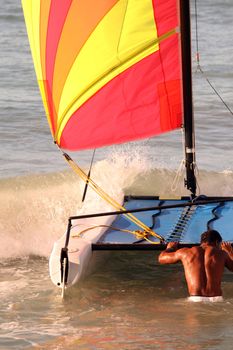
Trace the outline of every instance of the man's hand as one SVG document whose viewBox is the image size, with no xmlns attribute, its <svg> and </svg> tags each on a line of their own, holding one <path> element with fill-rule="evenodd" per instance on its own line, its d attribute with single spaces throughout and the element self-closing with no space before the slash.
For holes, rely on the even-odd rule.
<svg viewBox="0 0 233 350">
<path fill-rule="evenodd" d="M 221 246 L 222 250 L 224 250 L 227 254 L 228 256 L 226 260 L 225 265 L 229 270 L 233 272 L 233 250 L 232 246 L 230 242 L 222 242 Z"/>
<path fill-rule="evenodd" d="M 167 245 L 166 249 L 170 249 L 175 251 L 179 248 L 178 247 L 179 242 L 169 242 Z"/>
<path fill-rule="evenodd" d="M 233 257 L 233 248 L 230 242 L 222 242 L 221 245 L 221 249 L 225 251 L 229 254 L 230 257 Z"/>
<path fill-rule="evenodd" d="M 177 255 L 177 252 L 176 252 L 178 248 L 178 242 L 169 242 L 167 245 L 166 249 L 160 253 L 159 258 L 158 256 L 159 263 L 164 264 L 172 264 L 176 263 L 181 260 L 180 259 Z"/>
</svg>

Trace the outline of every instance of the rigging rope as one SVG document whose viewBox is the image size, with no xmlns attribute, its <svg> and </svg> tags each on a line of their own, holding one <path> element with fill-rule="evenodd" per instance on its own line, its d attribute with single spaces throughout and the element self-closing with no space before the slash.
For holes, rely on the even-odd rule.
<svg viewBox="0 0 233 350">
<path fill-rule="evenodd" d="M 215 93 L 219 98 L 223 104 L 231 114 L 233 117 L 233 111 L 231 109 L 221 96 L 220 94 L 213 85 L 208 78 L 202 69 L 200 65 L 200 63 L 198 63 L 197 68 L 202 74 L 206 80 L 209 85 Z"/>
<path fill-rule="evenodd" d="M 181 177 L 184 171 L 185 164 L 185 160 L 183 159 L 182 159 L 180 164 L 177 170 L 173 181 L 171 187 L 171 191 L 174 192 L 176 191 L 178 186 L 179 180 Z"/>
<path fill-rule="evenodd" d="M 210 81 L 209 79 L 204 72 L 200 64 L 199 44 L 198 31 L 198 21 L 197 4 L 197 0 L 195 0 L 195 23 L 196 41 L 196 56 L 197 66 L 197 70 L 199 70 L 204 77 L 207 82 L 211 88 L 221 101 L 226 108 L 231 114 L 233 117 L 233 112 L 229 106 L 224 100 L 220 94 Z"/>
<path fill-rule="evenodd" d="M 174 179 L 171 185 L 171 191 L 174 192 L 175 192 L 178 186 L 178 183 L 180 178 L 184 172 L 185 164 L 185 156 L 184 157 L 181 161 L 176 172 Z M 182 138 L 181 136 L 182 142 L 182 147 L 184 155 L 185 155 L 185 145 L 184 131 L 184 127 L 182 124 L 181 130 Z"/>
<path fill-rule="evenodd" d="M 85 200 L 87 190 L 89 182 L 89 180 L 91 172 L 94 159 L 95 155 L 95 153 L 96 149 L 94 149 L 92 157 L 90 166 L 89 171 L 87 177 L 87 178 L 84 189 L 83 193 L 82 202 L 86 201 Z"/>
<path fill-rule="evenodd" d="M 74 238 L 79 238 L 85 233 L 96 228 L 100 228 L 101 227 L 105 228 L 109 228 L 112 230 L 121 232 L 128 233 L 135 235 L 137 239 L 142 239 L 147 241 L 151 244 L 160 244 L 160 242 L 156 242 L 151 240 L 148 238 L 148 234 L 146 231 L 136 230 L 132 231 L 130 230 L 117 228 L 109 225 L 96 225 L 85 229 L 78 233 L 73 233 L 72 236 Z"/>
<path fill-rule="evenodd" d="M 70 166 L 80 177 L 82 179 L 86 182 L 88 180 L 88 182 L 92 189 L 107 202 L 116 209 L 123 212 L 127 210 L 115 200 L 111 197 L 102 189 L 90 178 L 88 179 L 88 177 L 85 173 L 72 159 L 69 155 L 65 153 L 61 150 L 63 155 Z M 139 227 L 142 228 L 145 233 L 157 238 L 161 241 L 164 241 L 164 238 L 160 235 L 156 233 L 131 213 L 125 213 L 127 214 L 122 214 L 125 216 Z"/>
</svg>

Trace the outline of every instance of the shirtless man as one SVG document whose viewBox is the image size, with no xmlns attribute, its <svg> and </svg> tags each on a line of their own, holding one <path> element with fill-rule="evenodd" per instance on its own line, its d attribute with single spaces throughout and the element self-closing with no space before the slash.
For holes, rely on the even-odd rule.
<svg viewBox="0 0 233 350">
<path fill-rule="evenodd" d="M 222 301 L 222 296 L 221 283 L 224 270 L 224 266 L 233 272 L 233 249 L 230 242 L 222 242 L 222 237 L 217 231 L 213 230 L 205 231 L 201 236 L 200 246 L 195 246 L 191 248 L 184 248 L 178 249 L 178 242 L 172 242 L 168 243 L 166 250 L 160 253 L 159 258 L 159 263 L 164 264 L 173 264 L 178 262 L 182 262 L 184 268 L 185 276 L 190 296 L 188 300 L 197 301 Z"/>
</svg>

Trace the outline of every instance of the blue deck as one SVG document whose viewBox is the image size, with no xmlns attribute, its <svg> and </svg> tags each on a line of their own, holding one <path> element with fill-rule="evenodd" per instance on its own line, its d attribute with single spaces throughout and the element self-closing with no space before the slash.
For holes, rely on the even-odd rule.
<svg viewBox="0 0 233 350">
<path fill-rule="evenodd" d="M 153 231 L 159 234 L 167 241 L 178 241 L 182 243 L 194 244 L 199 243 L 201 233 L 205 231 L 209 228 L 218 230 L 225 241 L 233 241 L 232 219 L 233 217 L 233 201 L 231 202 L 217 203 L 201 205 L 197 205 L 190 207 L 182 207 L 160 210 L 152 210 L 144 212 L 134 213 L 135 216 L 148 226 L 153 227 Z M 137 238 L 133 235 L 116 229 L 117 228 L 133 231 L 139 229 L 135 224 L 127 219 L 123 215 L 119 215 L 112 225 L 113 229 L 109 228 L 98 244 L 132 244 L 137 242 Z M 124 204 L 126 209 L 134 209 L 181 204 L 187 202 L 187 199 L 169 200 L 163 200 L 156 198 L 143 198 L 138 197 L 127 200 Z M 153 241 L 159 241 L 155 237 L 149 237 Z M 148 244 L 147 240 L 143 240 L 140 244 Z"/>
</svg>

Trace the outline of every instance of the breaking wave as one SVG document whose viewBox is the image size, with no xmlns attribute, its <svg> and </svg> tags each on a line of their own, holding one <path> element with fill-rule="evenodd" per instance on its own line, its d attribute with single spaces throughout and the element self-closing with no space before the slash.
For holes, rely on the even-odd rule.
<svg viewBox="0 0 233 350">
<path fill-rule="evenodd" d="M 66 230 L 68 216 L 84 213 L 102 212 L 115 209 L 110 207 L 89 188 L 85 202 L 81 204 L 84 184 L 75 174 L 69 171 L 56 173 L 33 175 L 0 180 L 2 195 L 0 201 L 1 220 L 0 225 L 0 255 L 2 259 L 32 255 L 48 257 L 52 248 L 54 241 L 60 237 Z M 157 164 L 156 168 L 152 168 L 149 161 L 141 158 L 136 151 L 130 158 L 123 153 L 116 153 L 105 159 L 97 162 L 94 166 L 92 172 L 92 177 L 95 182 L 117 201 L 122 201 L 123 194 L 146 195 L 159 195 L 163 198 L 179 197 L 188 194 L 183 185 L 184 174 L 176 175 L 176 170 L 167 169 Z M 233 171 L 218 172 L 210 171 L 201 171 L 198 175 L 199 194 L 226 196 L 233 196 Z M 174 178 L 178 178 L 175 188 L 171 188 L 174 183 Z"/>
</svg>

